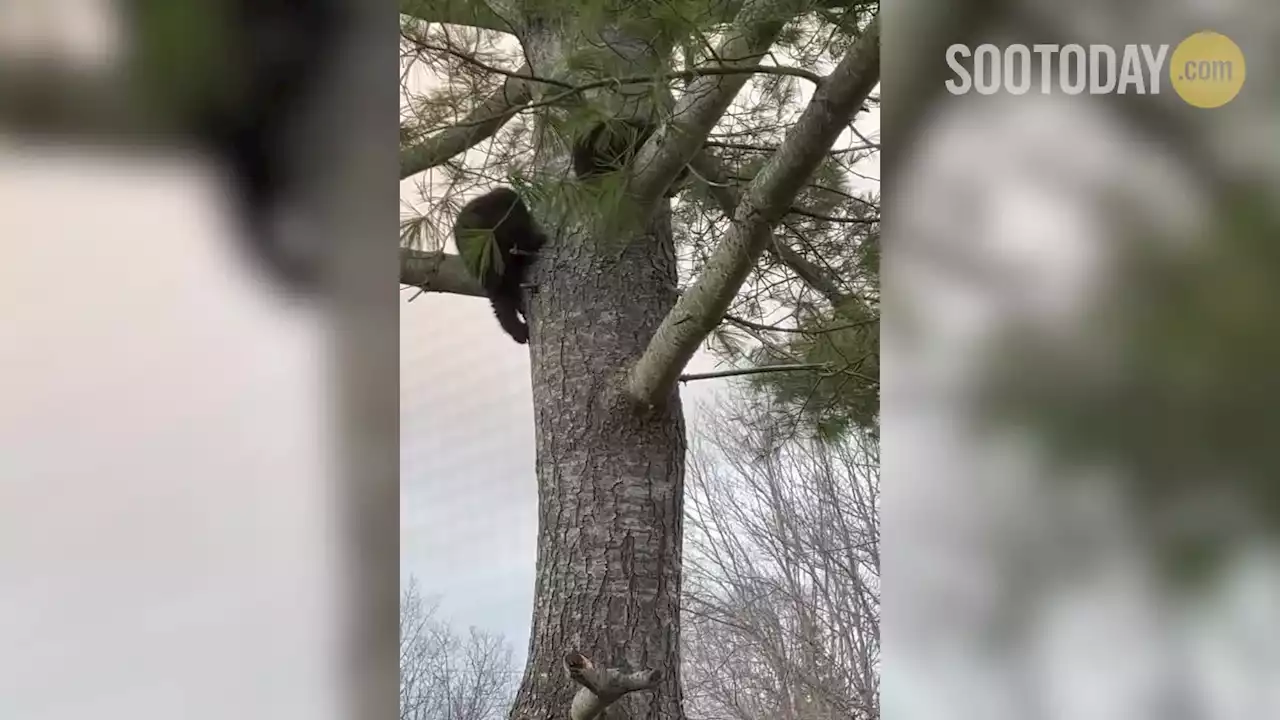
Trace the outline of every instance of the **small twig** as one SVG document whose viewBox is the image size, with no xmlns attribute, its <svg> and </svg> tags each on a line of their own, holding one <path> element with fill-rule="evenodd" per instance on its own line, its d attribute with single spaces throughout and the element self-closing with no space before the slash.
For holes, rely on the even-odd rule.
<svg viewBox="0 0 1280 720">
<path fill-rule="evenodd" d="M 599 88 L 672 80 L 691 79 L 709 75 L 726 75 L 768 73 L 782 68 L 757 66 L 753 68 L 702 68 L 697 70 L 677 71 L 667 73 L 616 77 L 582 83 L 568 88 L 542 100 L 512 105 L 501 114 L 455 124 L 448 127 L 459 128 L 480 125 L 513 115 L 542 107 L 555 107 L 568 98 Z M 534 80 L 538 82 L 547 82 L 546 78 L 533 78 L 516 73 L 513 77 L 523 80 Z M 773 74 L 796 74 L 793 72 L 776 72 Z"/>
<path fill-rule="evenodd" d="M 880 322 L 878 317 L 855 321 L 835 326 L 810 329 L 790 328 L 758 323 L 731 315 L 725 315 L 724 320 L 729 323 L 744 328 L 764 332 L 774 332 L 807 335 L 820 335 L 874 324 Z"/>
<path fill-rule="evenodd" d="M 879 216 L 871 218 L 859 218 L 843 217 L 820 214 L 815 212 L 809 211 L 793 205 L 788 208 L 788 213 L 802 216 L 817 220 L 835 223 L 860 224 L 868 225 L 881 222 Z"/>
<path fill-rule="evenodd" d="M 762 145 L 724 142 L 708 140 L 703 146 L 731 150 L 769 154 L 777 151 L 779 145 Z M 832 149 L 829 154 L 835 156 L 880 149 L 880 145 L 866 140 L 867 144 L 838 149 Z"/>
<path fill-rule="evenodd" d="M 763 332 L 777 332 L 803 334 L 807 334 L 807 331 L 793 328 L 786 328 L 758 323 L 734 316 L 726 314 L 723 319 L 728 323 L 742 327 L 742 328 L 755 330 Z"/>
<path fill-rule="evenodd" d="M 490 73 L 520 80 L 535 82 L 566 88 L 575 88 L 573 84 L 556 79 L 532 75 L 526 75 L 519 72 L 506 70 L 480 61 L 471 55 L 449 47 L 435 45 L 415 37 L 404 37 L 420 51 L 429 51 L 449 55 L 467 64 Z"/>
<path fill-rule="evenodd" d="M 789 364 L 766 366 L 754 368 L 738 369 L 705 373 L 698 373 L 684 374 L 678 377 L 680 382 L 686 382 L 698 380 L 709 379 L 777 372 L 808 370 L 831 370 L 831 363 L 810 363 L 808 364 Z"/>
</svg>

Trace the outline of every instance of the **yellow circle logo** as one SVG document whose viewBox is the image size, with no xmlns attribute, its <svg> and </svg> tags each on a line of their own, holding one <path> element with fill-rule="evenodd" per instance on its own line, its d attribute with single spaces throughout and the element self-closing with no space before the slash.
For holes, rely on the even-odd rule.
<svg viewBox="0 0 1280 720">
<path fill-rule="evenodd" d="M 1217 108 L 1231 101 L 1240 91 L 1245 81 L 1246 71 L 1245 61 L 1241 49 L 1229 38 L 1213 31 L 1204 31 L 1189 36 L 1176 47 L 1172 54 L 1169 69 L 1171 84 L 1179 96 L 1190 105 L 1201 108 Z"/>
</svg>

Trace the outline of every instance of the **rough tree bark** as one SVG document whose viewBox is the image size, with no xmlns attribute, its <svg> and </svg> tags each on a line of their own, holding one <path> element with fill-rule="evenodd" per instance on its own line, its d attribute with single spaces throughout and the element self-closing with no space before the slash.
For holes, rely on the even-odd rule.
<svg viewBox="0 0 1280 720">
<path fill-rule="evenodd" d="M 679 393 L 672 387 L 665 404 L 649 414 L 636 413 L 627 397 L 618 391 L 618 374 L 637 359 L 676 299 L 676 265 L 669 213 L 659 213 L 645 235 L 630 241 L 620 253 L 610 253 L 586 235 L 560 244 L 540 264 L 532 313 L 537 325 L 530 344 L 536 429 L 539 524 L 536 585 L 529 661 L 511 718 L 517 720 L 565 718 L 576 689 L 561 669 L 566 652 L 579 651 L 601 666 L 653 667 L 664 674 L 655 691 L 631 694 L 618 702 L 636 718 L 682 718 L 678 665 L 681 527 L 686 439 Z"/>
<path fill-rule="evenodd" d="M 658 360 L 648 364 L 667 381 L 648 382 L 642 397 L 627 380 L 640 360 L 654 351 L 655 336 L 677 306 L 677 269 L 670 210 L 660 198 L 677 171 L 699 151 L 701 143 L 780 32 L 779 7 L 798 12 L 802 3 L 785 0 L 750 0 L 742 5 L 735 28 L 715 55 L 743 71 L 697 77 L 674 112 L 673 129 L 648 143 L 635 164 L 647 169 L 632 180 L 629 196 L 650 219 L 629 238 L 603 237 L 598 225 L 574 217 L 549 232 L 555 238 L 543 251 L 532 276 L 530 355 L 536 438 L 539 515 L 536 585 L 528 663 L 511 715 L 512 720 L 567 720 L 575 694 L 591 684 L 569 677 L 565 668 L 581 665 L 579 653 L 600 669 L 627 668 L 655 685 L 621 697 L 608 710 L 607 718 L 683 720 L 679 651 L 682 525 L 686 440 L 676 376 Z M 844 69 L 860 75 L 852 88 L 817 94 L 824 125 L 813 138 L 788 138 L 790 149 L 773 171 L 765 170 L 737 212 L 744 226 L 734 235 L 752 239 L 743 262 L 749 265 L 762 250 L 760 216 L 772 218 L 789 203 L 873 86 L 879 62 Z M 559 24 L 518 19 L 519 2 L 488 3 L 522 43 L 531 77 L 564 79 L 562 54 L 580 39 L 557 36 Z M 402 277 L 429 290 L 473 294 L 476 288 L 457 276 L 454 260 L 438 253 L 402 253 Z M 474 145 L 497 128 L 458 133 L 446 130 L 405 155 L 440 158 L 443 144 Z M 606 29 L 612 47 L 653 52 L 651 45 L 616 28 Z M 735 292 L 743 278 L 728 271 L 711 280 L 716 295 Z M 451 12 L 432 16 L 431 3 L 412 3 L 418 19 L 463 21 Z M 533 82 L 511 81 L 499 96 L 521 102 Z M 689 317 L 705 334 L 720 318 Z M 492 117 L 501 107 L 490 99 L 476 117 Z M 681 367 L 687 359 L 669 351 L 658 354 Z M 628 62 L 654 66 L 653 58 L 628 58 Z"/>
</svg>

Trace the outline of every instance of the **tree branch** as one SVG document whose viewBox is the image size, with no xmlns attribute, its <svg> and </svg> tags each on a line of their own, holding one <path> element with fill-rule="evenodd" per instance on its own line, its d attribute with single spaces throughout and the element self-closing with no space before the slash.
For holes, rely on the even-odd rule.
<svg viewBox="0 0 1280 720">
<path fill-rule="evenodd" d="M 486 294 L 479 284 L 468 272 L 460 256 L 437 251 L 424 251 L 407 248 L 400 248 L 400 283 L 421 288 L 425 291 L 482 297 Z"/>
<path fill-rule="evenodd" d="M 732 225 L 708 261 L 703 272 L 663 320 L 646 349 L 627 375 L 627 391 L 640 406 L 651 407 L 669 395 L 683 368 L 709 333 L 718 325 L 761 252 L 769 245 L 773 227 L 786 213 L 795 197 L 880 80 L 880 23 L 878 14 L 826 81 L 817 91 L 778 151 L 757 174 L 735 211 Z M 677 145 L 688 145 L 686 161 L 695 155 L 697 138 L 677 137 Z M 679 167 L 669 167 L 671 177 Z"/>
<path fill-rule="evenodd" d="M 809 370 L 831 370 L 831 363 L 804 363 L 802 364 L 783 364 L 740 369 L 736 369 L 703 373 L 693 373 L 681 375 L 678 381 L 685 382 L 707 379 L 711 379 L 779 372 Z"/>
<path fill-rule="evenodd" d="M 707 152 L 706 147 L 724 147 L 734 149 L 731 145 L 724 143 L 708 143 L 690 163 L 701 177 L 713 185 L 712 190 L 713 198 L 719 202 L 727 215 L 731 217 L 738 201 L 738 197 L 718 158 Z M 865 218 L 832 216 L 812 211 L 793 204 L 788 210 L 788 214 L 793 214 L 821 221 L 841 224 L 868 225 L 880 222 L 879 215 Z M 745 148 L 771 154 L 777 151 L 777 147 L 751 146 L 737 146 L 737 150 Z M 834 156 L 850 150 L 832 150 L 829 154 Z M 865 201 L 855 197 L 848 196 L 866 205 Z"/>
<path fill-rule="evenodd" d="M 841 290 L 838 282 L 825 270 L 801 255 L 786 243 L 775 239 L 766 246 L 767 251 L 781 263 L 793 271 L 800 279 L 825 297 L 833 307 L 842 304 L 850 298 Z"/>
<path fill-rule="evenodd" d="M 585 655 L 572 651 L 564 656 L 564 666 L 567 676 L 582 687 L 574 697 L 570 711 L 570 720 L 596 720 L 602 716 L 609 705 L 624 695 L 636 691 L 653 689 L 663 676 L 658 670 L 648 669 L 632 672 L 612 668 L 608 669 L 597 668 Z"/>
<path fill-rule="evenodd" d="M 421 142 L 401 150 L 400 157 L 400 179 L 404 179 L 442 163 L 450 158 L 463 152 L 495 134 L 498 130 L 528 103 L 532 96 L 531 70 L 526 62 L 514 75 L 508 77 L 502 86 L 487 98 L 460 123 L 435 134 Z"/>
<path fill-rule="evenodd" d="M 816 85 L 821 85 L 825 78 L 817 73 L 805 69 L 786 66 L 770 65 L 756 65 L 749 68 L 726 66 L 696 67 L 686 71 L 678 71 L 670 74 L 676 79 L 688 80 L 699 77 L 718 75 L 743 74 L 762 74 L 794 77 L 807 80 Z"/>
<path fill-rule="evenodd" d="M 640 83 L 649 83 L 672 79 L 692 79 L 705 77 L 742 76 L 737 85 L 744 84 L 746 76 L 778 68 L 708 68 L 655 75 L 612 77 L 573 86 L 562 81 L 534 76 L 527 64 L 513 72 L 485 66 L 470 58 L 469 64 L 481 66 L 494 73 L 508 76 L 508 81 L 463 120 L 421 142 L 402 150 L 400 157 L 400 180 L 436 166 L 490 137 L 512 117 L 520 112 L 540 107 L 556 105 L 570 97 L 598 88 Z M 533 102 L 532 87 L 535 82 L 565 88 L 560 92 Z M 426 49 L 462 56 L 454 51 L 430 46 L 413 41 Z"/>
<path fill-rule="evenodd" d="M 439 45 L 425 41 L 417 37 L 404 37 L 406 41 L 413 45 L 414 50 L 421 54 L 428 52 L 451 56 L 465 64 L 492 74 L 523 80 L 530 80 L 567 89 L 576 88 L 573 84 L 548 77 L 534 76 L 526 65 L 515 71 L 508 70 L 480 61 L 472 54 L 444 45 Z"/>
<path fill-rule="evenodd" d="M 635 156 L 635 167 L 644 169 L 633 178 L 630 190 L 642 212 L 657 205 L 678 173 L 700 149 L 702 143 L 750 77 L 750 72 L 728 72 L 729 68 L 750 71 L 758 66 L 780 34 L 787 19 L 786 11 L 799 12 L 805 3 L 800 0 L 747 0 L 732 22 L 729 37 L 716 49 L 715 56 L 726 74 L 703 74 L 691 83 L 672 113 L 674 121 L 665 126 L 665 131 L 656 133 Z"/>
<path fill-rule="evenodd" d="M 816 336 L 874 324 L 880 321 L 877 317 L 851 322 L 829 327 L 823 327 L 815 329 L 808 329 L 790 328 L 753 322 L 733 315 L 725 314 L 724 322 L 744 328 L 761 332 L 795 334 L 809 336 Z"/>
<path fill-rule="evenodd" d="M 771 228 L 769 241 L 766 245 L 766 251 L 791 270 L 804 282 L 821 294 L 835 307 L 849 298 L 840 288 L 838 281 L 829 274 L 777 239 Z M 694 157 L 692 164 L 695 171 L 709 181 L 709 193 L 717 202 L 728 217 L 734 217 L 741 198 L 736 190 L 728 181 L 719 163 L 710 153 L 703 151 Z"/>
<path fill-rule="evenodd" d="M 764 154 L 771 154 L 777 150 L 777 146 L 740 143 L 734 143 L 708 140 L 704 144 L 704 148 L 708 147 L 751 152 L 758 152 Z M 864 140 L 864 144 L 838 150 L 832 150 L 830 154 L 834 156 L 849 154 L 881 149 L 880 144 Z M 857 134 L 857 128 L 850 128 Z"/>
<path fill-rule="evenodd" d="M 452 24 L 508 33 L 515 33 L 514 24 L 499 15 L 483 0 L 399 0 L 399 14 L 426 22 Z"/>
</svg>

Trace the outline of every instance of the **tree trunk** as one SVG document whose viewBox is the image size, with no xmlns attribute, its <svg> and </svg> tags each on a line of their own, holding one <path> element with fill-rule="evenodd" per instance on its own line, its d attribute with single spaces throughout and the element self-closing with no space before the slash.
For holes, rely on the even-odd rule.
<svg viewBox="0 0 1280 720">
<path fill-rule="evenodd" d="M 617 118 L 672 118 L 657 143 L 649 142 L 634 160 L 643 169 L 626 180 L 633 208 L 573 207 L 585 197 L 575 191 L 556 198 L 558 178 L 568 176 L 562 143 L 539 143 L 532 178 L 550 192 L 530 194 L 533 213 L 550 237 L 527 280 L 535 286 L 528 308 L 540 516 L 533 620 L 527 668 L 511 714 L 512 720 L 566 719 L 595 720 L 601 703 L 632 690 L 607 709 L 610 720 L 684 720 L 679 659 L 685 432 L 677 375 L 721 318 L 769 240 L 771 231 L 875 85 L 879 72 L 878 19 L 825 80 L 783 144 L 733 210 L 733 222 L 698 279 L 679 299 L 670 207 L 653 208 L 744 85 L 747 76 L 783 30 L 786 13 L 800 11 L 805 3 L 749 0 L 714 54 L 726 71 L 695 78 L 671 109 L 669 92 L 656 91 L 650 79 L 666 69 L 663 23 L 626 3 L 611 3 L 613 28 L 565 20 L 565 9 L 543 3 L 487 0 L 507 29 L 519 38 L 530 74 L 510 78 L 456 128 L 436 135 L 401 163 L 402 177 L 491 137 L 499 118 L 536 106 L 562 105 L 571 113 L 580 99 Z M 610 220 L 651 215 L 647 227 L 620 242 L 608 228 L 626 224 Z M 442 266 L 402 267 L 402 279 L 420 275 L 439 287 L 450 273 Z M 450 3 L 418 3 L 424 21 L 448 20 Z M 606 218 L 573 217 L 546 223 L 547 216 L 576 211 Z M 461 20 L 487 28 L 463 2 Z M 580 82 L 581 93 L 560 91 L 563 83 Z M 584 128 L 563 128 L 583 139 Z M 576 120 L 598 117 L 584 110 Z"/>
<path fill-rule="evenodd" d="M 530 352 L 535 413 L 540 522 L 537 557 L 537 575 L 529 659 L 511 720 L 567 720 L 576 686 L 564 675 L 563 658 L 567 652 L 582 652 L 598 666 L 658 669 L 663 675 L 655 690 L 629 694 L 610 707 L 608 717 L 683 719 L 678 656 L 685 431 L 678 390 L 664 406 L 642 414 L 627 402 L 620 390 L 624 372 L 644 350 L 649 339 L 676 300 L 677 274 L 669 209 L 660 209 L 644 231 L 624 242 L 580 233 L 555 240 L 535 268 Z"/>
</svg>

